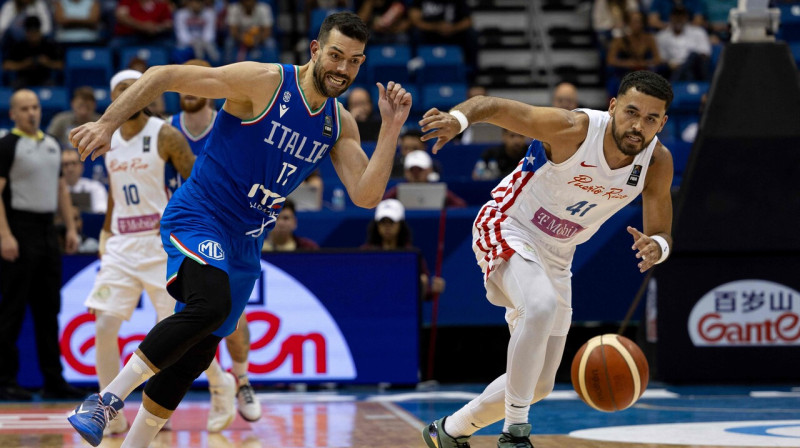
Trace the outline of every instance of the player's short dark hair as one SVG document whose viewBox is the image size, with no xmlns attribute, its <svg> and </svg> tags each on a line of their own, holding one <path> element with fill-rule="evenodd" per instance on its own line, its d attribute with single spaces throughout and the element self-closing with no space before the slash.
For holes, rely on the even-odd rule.
<svg viewBox="0 0 800 448">
<path fill-rule="evenodd" d="M 33 15 L 29 15 L 24 18 L 23 27 L 26 32 L 33 31 L 41 31 L 41 21 L 38 16 Z"/>
<path fill-rule="evenodd" d="M 669 82 L 662 76 L 656 73 L 644 70 L 627 73 L 622 80 L 617 94 L 617 98 L 623 95 L 633 88 L 643 93 L 665 101 L 666 105 L 665 109 L 668 110 L 670 106 L 674 96 L 672 88 Z"/>
<path fill-rule="evenodd" d="M 323 45 L 332 29 L 337 29 L 344 35 L 350 38 L 358 40 L 359 42 L 366 43 L 369 37 L 369 29 L 360 17 L 354 13 L 345 11 L 332 14 L 325 18 L 320 28 L 317 39 Z"/>
</svg>

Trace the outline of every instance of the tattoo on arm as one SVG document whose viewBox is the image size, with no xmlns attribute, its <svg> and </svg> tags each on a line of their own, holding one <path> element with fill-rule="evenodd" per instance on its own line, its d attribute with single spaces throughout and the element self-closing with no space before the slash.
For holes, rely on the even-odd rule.
<svg viewBox="0 0 800 448">
<path fill-rule="evenodd" d="M 163 125 L 159 133 L 159 142 L 158 146 L 161 157 L 165 160 L 172 163 L 182 177 L 188 179 L 192 169 L 195 157 L 185 137 L 176 129 L 168 125 Z"/>
</svg>

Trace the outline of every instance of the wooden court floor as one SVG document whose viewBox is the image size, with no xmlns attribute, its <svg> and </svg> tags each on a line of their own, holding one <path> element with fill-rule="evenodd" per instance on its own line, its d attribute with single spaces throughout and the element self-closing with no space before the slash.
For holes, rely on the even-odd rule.
<svg viewBox="0 0 800 448">
<path fill-rule="evenodd" d="M 238 416 L 229 428 L 218 434 L 209 434 L 205 429 L 208 407 L 207 393 L 182 404 L 173 416 L 170 431 L 162 431 L 150 447 L 155 448 L 189 447 L 194 448 L 292 448 L 296 447 L 425 448 L 420 436 L 420 429 L 425 423 L 414 409 L 424 409 L 428 406 L 423 399 L 416 405 L 408 406 L 394 402 L 328 395 L 325 400 L 309 399 L 309 395 L 279 394 L 261 394 L 263 418 L 255 423 L 248 423 Z M 72 429 L 66 421 L 66 415 L 76 404 L 69 402 L 0 403 L 0 448 L 65 448 L 90 447 Z M 694 448 L 740 448 L 748 445 L 721 445 L 663 444 L 656 440 L 651 443 L 626 443 L 589 440 L 562 434 L 543 435 L 536 434 L 531 438 L 536 448 L 672 448 L 679 446 Z M 475 435 L 470 444 L 475 448 L 496 447 L 497 435 Z M 99 447 L 116 448 L 121 447 L 123 436 L 106 437 Z M 126 404 L 124 412 L 129 421 L 133 420 L 140 403 L 131 399 Z M 582 418 L 571 411 L 557 411 L 560 419 Z M 787 417 L 800 418 L 800 414 L 788 413 Z"/>
</svg>

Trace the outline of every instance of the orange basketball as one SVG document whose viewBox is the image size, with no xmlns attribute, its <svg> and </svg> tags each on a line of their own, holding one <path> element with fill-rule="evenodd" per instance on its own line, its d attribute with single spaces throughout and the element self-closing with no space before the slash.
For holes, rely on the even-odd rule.
<svg viewBox="0 0 800 448">
<path fill-rule="evenodd" d="M 573 387 L 583 401 L 591 407 L 604 412 L 613 412 L 625 409 L 633 405 L 642 395 L 647 387 L 649 376 L 649 368 L 648 363 L 641 349 L 630 339 L 614 334 L 604 334 L 590 339 L 577 352 L 572 362 L 571 375 Z"/>
</svg>

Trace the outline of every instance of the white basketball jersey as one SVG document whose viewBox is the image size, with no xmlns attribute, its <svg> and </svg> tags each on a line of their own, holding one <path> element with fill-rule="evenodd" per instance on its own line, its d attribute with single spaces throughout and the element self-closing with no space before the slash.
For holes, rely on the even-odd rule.
<svg viewBox="0 0 800 448">
<path fill-rule="evenodd" d="M 603 141 L 606 128 L 611 119 L 607 111 L 582 110 L 589 118 L 589 127 L 586 138 L 573 156 L 563 163 L 555 164 L 547 160 L 542 142 L 534 140 L 528 150 L 526 156 L 515 170 L 503 179 L 492 192 L 492 199 L 483 206 L 474 223 L 473 232 L 473 248 L 486 278 L 496 264 L 516 253 L 532 261 L 542 260 L 553 261 L 563 270 L 568 271 L 575 246 L 588 240 L 609 217 L 629 203 L 641 193 L 652 154 L 657 142 L 656 138 L 627 166 L 617 169 L 610 169 L 603 153 Z M 546 254 L 537 253 L 545 249 Z"/>
<path fill-rule="evenodd" d="M 112 135 L 111 148 L 105 155 L 105 163 L 110 180 L 110 190 L 114 203 L 112 214 L 111 228 L 113 235 L 141 235 L 157 233 L 161 216 L 168 202 L 168 197 L 165 185 L 165 162 L 158 153 L 158 137 L 161 127 L 165 125 L 164 121 L 155 117 L 150 117 L 143 130 L 129 140 L 124 140 L 119 129 Z"/>
</svg>

